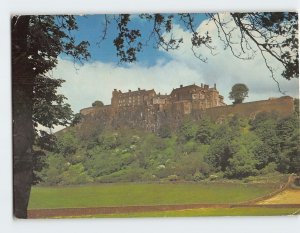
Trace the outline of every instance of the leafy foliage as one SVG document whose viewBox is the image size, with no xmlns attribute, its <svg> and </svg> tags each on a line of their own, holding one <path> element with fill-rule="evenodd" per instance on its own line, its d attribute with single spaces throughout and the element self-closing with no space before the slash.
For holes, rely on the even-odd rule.
<svg viewBox="0 0 300 233">
<path fill-rule="evenodd" d="M 219 38 L 224 45 L 224 49 L 229 49 L 234 56 L 240 59 L 249 60 L 258 55 L 262 57 L 271 77 L 277 83 L 280 91 L 280 86 L 276 79 L 275 70 L 278 64 L 283 68 L 282 77 L 289 80 L 293 78 L 298 78 L 299 71 L 298 40 L 298 14 L 295 12 L 257 12 L 253 13 L 231 13 L 226 16 L 216 13 L 206 14 L 207 19 L 217 28 Z M 137 54 L 143 51 L 143 47 L 147 46 L 150 40 L 154 41 L 153 46 L 167 51 L 178 49 L 185 40 L 180 37 L 174 37 L 173 28 L 174 22 L 181 24 L 191 35 L 190 39 L 192 46 L 191 48 L 196 58 L 207 63 L 207 57 L 203 56 L 203 49 L 207 49 L 214 55 L 216 48 L 212 46 L 212 39 L 209 31 L 203 31 L 199 32 L 197 29 L 197 14 L 184 13 L 174 14 L 144 14 L 138 15 L 144 23 L 148 23 L 151 28 L 150 32 L 142 35 L 141 31 L 132 21 L 131 15 L 127 14 L 111 15 L 105 15 L 105 19 L 102 40 L 106 39 L 108 32 L 112 27 L 117 26 L 118 34 L 113 42 L 121 62 L 135 62 L 137 59 Z M 275 61 L 276 65 L 273 65 L 271 61 Z"/>
<path fill-rule="evenodd" d="M 82 61 L 86 60 L 91 56 L 87 50 L 89 42 L 83 41 L 78 44 L 75 43 L 75 39 L 71 32 L 78 29 L 74 16 L 68 15 L 55 16 L 53 15 L 34 15 L 30 16 L 13 16 L 11 21 L 12 27 L 12 53 L 13 65 L 26 64 L 27 69 L 25 73 L 31 72 L 33 76 L 43 75 L 46 72 L 56 67 L 58 55 L 64 53 L 67 55 L 71 55 L 75 60 Z M 26 30 L 26 38 L 21 42 L 17 36 L 22 30 Z M 14 71 L 22 71 L 18 68 L 15 68 Z M 23 43 L 27 43 L 20 46 L 19 43 Z M 31 71 L 27 68 L 30 67 Z"/>
<path fill-rule="evenodd" d="M 61 79 L 55 79 L 44 76 L 39 75 L 34 79 L 33 94 L 33 120 L 36 127 L 39 124 L 49 128 L 59 125 L 66 126 L 70 123 L 73 113 L 69 104 L 65 103 L 66 97 L 63 95 L 57 93 L 57 88 L 65 81 Z"/>
<path fill-rule="evenodd" d="M 45 161 L 47 165 L 40 173 L 41 182 L 49 184 L 69 184 L 93 182 L 170 181 L 198 181 L 208 179 L 219 179 L 223 177 L 230 179 L 241 179 L 262 174 L 278 172 L 286 173 L 299 171 L 299 146 L 296 140 L 299 136 L 296 115 L 285 119 L 280 119 L 274 114 L 261 113 L 253 120 L 248 121 L 235 115 L 228 118 L 221 125 L 205 119 L 197 121 L 185 120 L 178 131 L 173 131 L 166 137 L 152 133 L 128 128 L 98 131 L 97 135 L 93 134 L 84 140 L 79 139 L 78 133 L 85 123 L 79 128 L 69 128 L 66 132 L 58 134 L 58 152 L 47 154 Z M 79 176 L 78 181 L 73 176 Z M 61 158 L 61 163 L 56 162 Z M 57 176 L 52 175 L 57 171 Z"/>
<path fill-rule="evenodd" d="M 229 94 L 229 99 L 234 100 L 233 104 L 238 104 L 243 102 L 246 97 L 248 97 L 248 91 L 249 91 L 248 87 L 244 84 L 238 83 L 233 86 L 231 92 Z"/>
<path fill-rule="evenodd" d="M 103 107 L 104 105 L 102 101 L 96 100 L 96 101 L 92 103 L 92 107 Z"/>
<path fill-rule="evenodd" d="M 73 126 L 74 126 L 81 122 L 82 118 L 82 115 L 79 113 L 75 113 L 73 117 L 70 125 Z"/>
</svg>

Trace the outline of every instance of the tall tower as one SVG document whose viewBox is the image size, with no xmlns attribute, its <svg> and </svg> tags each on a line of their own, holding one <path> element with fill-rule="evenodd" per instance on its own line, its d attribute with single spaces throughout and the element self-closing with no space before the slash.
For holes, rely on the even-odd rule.
<svg viewBox="0 0 300 233">
<path fill-rule="evenodd" d="M 119 102 L 119 93 L 116 88 L 115 90 L 114 88 L 114 91 L 112 93 L 111 105 L 115 107 L 117 107 Z"/>
</svg>

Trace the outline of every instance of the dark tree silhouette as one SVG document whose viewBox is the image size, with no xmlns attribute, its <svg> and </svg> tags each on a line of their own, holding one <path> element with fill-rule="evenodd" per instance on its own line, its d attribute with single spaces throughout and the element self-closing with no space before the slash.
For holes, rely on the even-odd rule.
<svg viewBox="0 0 300 233">
<path fill-rule="evenodd" d="M 223 42 L 225 49 L 229 49 L 235 57 L 245 60 L 253 59 L 257 55 L 262 57 L 268 70 L 270 71 L 270 75 L 278 85 L 279 91 L 281 91 L 276 77 L 275 70 L 278 64 L 283 68 L 282 77 L 289 80 L 293 78 L 298 78 L 299 70 L 298 37 L 298 14 L 295 12 L 255 12 L 253 13 L 229 13 L 226 18 L 220 14 L 206 14 L 208 20 L 213 22 L 217 29 L 219 38 Z M 183 38 L 177 38 L 173 36 L 173 23 L 176 22 L 182 23 L 191 34 L 191 41 L 192 45 L 191 49 L 196 57 L 202 61 L 207 62 L 207 58 L 200 53 L 204 49 L 208 49 L 213 55 L 216 48 L 212 46 L 212 38 L 209 31 L 201 34 L 196 28 L 197 14 L 182 13 L 180 14 L 140 14 L 139 17 L 144 20 L 152 26 L 152 30 L 149 34 L 147 39 L 143 41 L 140 28 L 130 28 L 130 14 L 114 15 L 106 15 L 105 18 L 104 28 L 101 40 L 105 40 L 110 27 L 116 23 L 119 33 L 114 42 L 117 52 L 121 62 L 133 62 L 137 60 L 137 53 L 141 52 L 143 47 L 148 45 L 149 39 L 153 39 L 155 47 L 168 51 L 178 49 L 183 42 Z M 277 62 L 275 66 L 271 61 Z"/>
<path fill-rule="evenodd" d="M 69 113 L 62 110 L 63 118 L 60 122 L 61 117 L 52 111 L 54 108 L 48 104 L 53 100 L 58 101 L 58 105 L 63 105 L 63 97 L 56 94 L 54 91 L 61 81 L 54 81 L 41 76 L 56 66 L 58 55 L 62 53 L 73 56 L 73 58 L 80 61 L 85 60 L 90 56 L 87 50 L 88 42 L 82 42 L 76 46 L 75 39 L 67 33 L 77 29 L 77 25 L 73 16 L 13 16 L 11 20 L 12 54 L 13 122 L 13 182 L 14 204 L 14 216 L 21 218 L 27 218 L 27 209 L 32 181 L 33 163 L 33 155 L 32 146 L 34 142 L 34 127 L 39 123 L 48 127 L 51 127 L 56 124 L 64 124 L 65 118 Z M 68 105 L 63 107 L 65 111 L 69 111 Z M 51 89 L 51 85 L 54 85 L 54 89 Z"/>
</svg>

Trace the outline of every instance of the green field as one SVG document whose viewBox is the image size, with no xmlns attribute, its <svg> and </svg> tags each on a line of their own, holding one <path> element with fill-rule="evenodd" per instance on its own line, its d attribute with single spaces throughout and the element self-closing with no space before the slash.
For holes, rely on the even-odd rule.
<svg viewBox="0 0 300 233">
<path fill-rule="evenodd" d="M 255 184 L 233 183 L 211 183 L 207 184 L 201 183 L 174 183 L 157 184 L 135 183 L 116 183 L 114 184 L 102 184 L 96 185 L 74 186 L 46 187 L 33 187 L 31 193 L 29 205 L 29 209 L 40 209 L 86 207 L 122 206 L 155 205 L 169 204 L 216 203 L 237 203 L 253 199 L 262 196 L 275 190 L 279 186 L 272 184 Z"/>
</svg>

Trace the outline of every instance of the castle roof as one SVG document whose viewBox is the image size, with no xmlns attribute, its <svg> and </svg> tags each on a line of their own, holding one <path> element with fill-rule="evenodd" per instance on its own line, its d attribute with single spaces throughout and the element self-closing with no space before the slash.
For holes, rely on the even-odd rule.
<svg viewBox="0 0 300 233">
<path fill-rule="evenodd" d="M 158 94 L 157 97 L 162 98 L 168 98 L 170 96 L 166 94 L 165 95 L 159 94 Z"/>
<path fill-rule="evenodd" d="M 141 89 L 143 90 L 138 89 L 140 90 L 133 91 L 129 90 L 128 92 L 124 92 L 123 94 L 123 92 L 119 92 L 120 94 L 125 96 L 128 95 L 138 95 L 142 94 L 146 95 L 144 94 L 149 94 L 153 92 L 154 93 L 155 93 L 154 89 L 149 90 Z"/>
<path fill-rule="evenodd" d="M 192 85 L 184 86 L 181 85 L 179 88 L 172 89 L 174 90 L 171 92 L 171 94 L 180 92 L 184 92 L 192 90 L 197 90 L 202 88 L 197 85 L 193 84 Z"/>
</svg>

